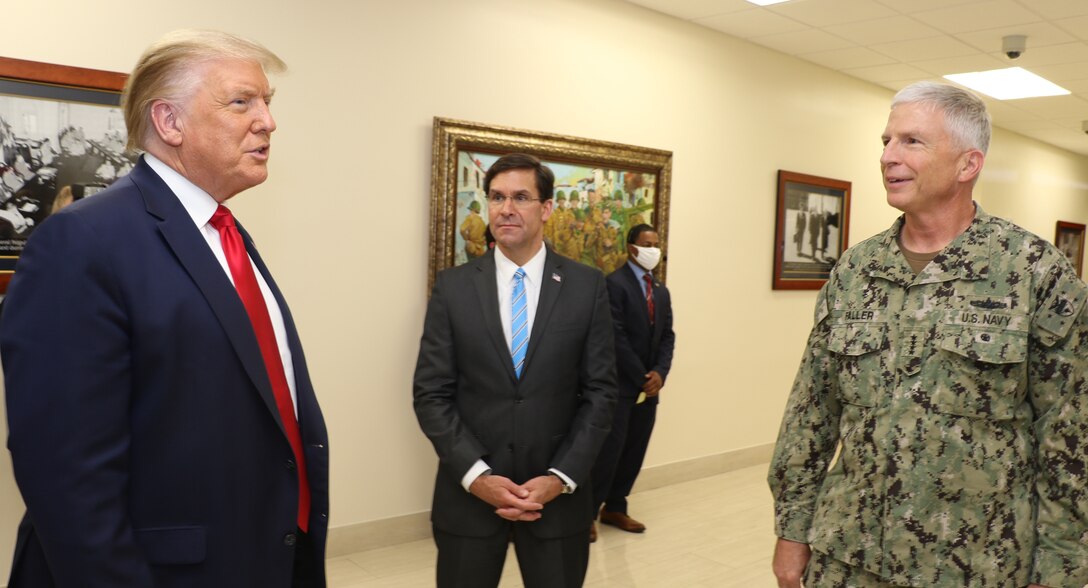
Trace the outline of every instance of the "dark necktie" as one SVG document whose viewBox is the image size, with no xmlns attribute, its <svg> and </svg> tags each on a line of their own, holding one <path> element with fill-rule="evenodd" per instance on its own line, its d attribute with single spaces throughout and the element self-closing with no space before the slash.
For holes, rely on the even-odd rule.
<svg viewBox="0 0 1088 588">
<path fill-rule="evenodd" d="M 290 391 L 269 313 L 242 239 L 229 209 L 220 205 L 210 221 L 219 233 L 226 259 L 237 290 L 252 324 L 261 352 L 287 438 L 294 454 L 299 485 L 299 498 L 297 520 L 298 526 L 303 532 L 307 532 L 310 507 L 310 492 L 299 428 Z"/>
<path fill-rule="evenodd" d="M 650 273 L 644 273 L 643 278 L 646 283 L 645 294 L 649 318 L 651 323 L 654 323 L 655 317 L 655 309 L 653 297 L 652 282 L 652 278 Z"/>
</svg>

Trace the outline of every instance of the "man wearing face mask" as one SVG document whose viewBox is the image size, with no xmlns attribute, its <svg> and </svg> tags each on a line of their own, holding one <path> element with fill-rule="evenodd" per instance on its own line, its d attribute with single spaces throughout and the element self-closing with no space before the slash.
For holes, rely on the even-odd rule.
<svg viewBox="0 0 1088 588">
<path fill-rule="evenodd" d="M 675 340 L 670 296 L 667 288 L 653 277 L 652 272 L 661 259 L 659 235 L 651 225 L 639 224 L 630 229 L 627 236 L 628 261 L 606 278 L 613 320 L 619 395 L 611 431 L 593 469 L 592 482 L 595 504 L 604 506 L 600 511 L 601 522 L 631 533 L 643 533 L 646 526 L 627 515 L 627 499 L 641 468 L 654 424 L 659 396 L 671 365 Z M 591 542 L 596 540 L 596 525 L 591 528 Z"/>
</svg>

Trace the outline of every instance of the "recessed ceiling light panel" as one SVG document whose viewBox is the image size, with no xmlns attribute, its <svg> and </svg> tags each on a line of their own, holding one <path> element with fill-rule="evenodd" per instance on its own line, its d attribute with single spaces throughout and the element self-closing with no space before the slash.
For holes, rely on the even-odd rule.
<svg viewBox="0 0 1088 588">
<path fill-rule="evenodd" d="M 1037 75 L 1019 67 L 946 75 L 944 78 L 991 97 L 1000 100 L 1008 100 L 1025 98 L 1064 95 L 1069 95 L 1069 91 Z"/>
<path fill-rule="evenodd" d="M 746 0 L 750 3 L 761 6 L 765 6 L 777 4 L 782 3 L 789 1 L 790 0 Z"/>
</svg>

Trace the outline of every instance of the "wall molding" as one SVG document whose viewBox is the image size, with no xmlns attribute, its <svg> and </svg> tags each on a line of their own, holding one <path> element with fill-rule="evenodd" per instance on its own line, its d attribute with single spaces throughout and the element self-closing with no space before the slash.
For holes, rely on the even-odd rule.
<svg viewBox="0 0 1088 588">
<path fill-rule="evenodd" d="M 773 454 L 774 443 L 768 443 L 716 454 L 642 469 L 631 493 L 635 493 L 690 481 L 721 474 L 761 464 L 769 464 Z"/>
<path fill-rule="evenodd" d="M 328 558 L 346 555 L 357 552 L 381 548 L 424 539 L 430 539 L 432 535 L 429 510 L 411 514 L 330 528 L 328 534 L 326 553 Z"/>
<path fill-rule="evenodd" d="M 327 545 L 327 556 L 331 558 L 362 551 L 392 546 L 403 543 L 431 538 L 430 510 L 406 515 L 330 528 Z M 645 468 L 641 473 L 632 492 L 635 493 L 699 479 L 769 462 L 772 456 L 774 444 L 769 443 L 707 456 Z"/>
</svg>

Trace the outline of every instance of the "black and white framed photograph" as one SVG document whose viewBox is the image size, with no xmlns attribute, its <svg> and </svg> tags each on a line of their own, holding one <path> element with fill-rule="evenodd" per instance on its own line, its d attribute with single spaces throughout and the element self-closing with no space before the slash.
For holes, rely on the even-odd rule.
<svg viewBox="0 0 1088 588">
<path fill-rule="evenodd" d="M 775 258 L 772 285 L 774 289 L 819 289 L 827 279 L 832 268 L 847 247 L 851 182 L 779 170 L 778 175 L 777 206 L 775 241 Z"/>
<path fill-rule="evenodd" d="M 1078 277 L 1082 277 L 1086 224 L 1068 222 L 1059 220 L 1056 224 L 1055 246 L 1069 259 L 1077 273 Z"/>
<path fill-rule="evenodd" d="M 120 74 L 4 58 L 0 58 L 0 294 L 4 291 L 27 240 L 36 228 L 50 215 L 78 200 L 92 196 L 129 171 L 135 163 L 136 155 L 126 153 L 127 133 L 119 103 L 125 76 Z"/>
</svg>

